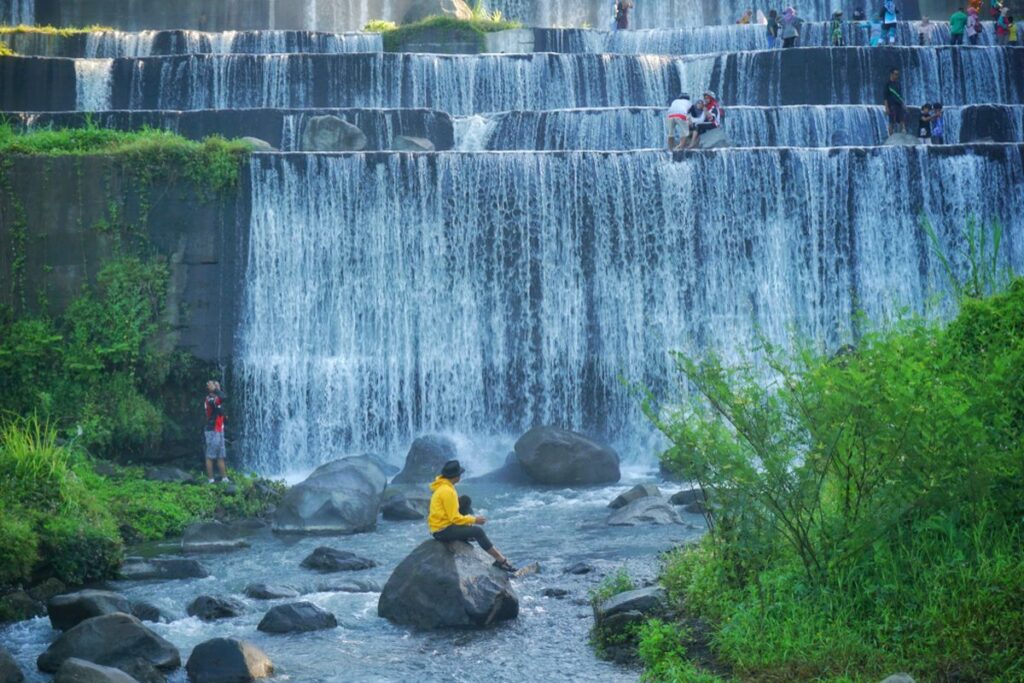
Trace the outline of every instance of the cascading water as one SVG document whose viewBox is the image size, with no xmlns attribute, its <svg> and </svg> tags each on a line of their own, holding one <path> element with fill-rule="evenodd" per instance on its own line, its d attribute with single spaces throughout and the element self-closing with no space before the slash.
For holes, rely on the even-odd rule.
<svg viewBox="0 0 1024 683">
<path fill-rule="evenodd" d="M 113 81 L 112 74 L 113 60 L 109 59 L 74 59 L 77 109 L 81 111 L 98 111 L 110 109 L 111 104 Z"/>
<path fill-rule="evenodd" d="M 147 57 L 153 54 L 153 43 L 158 31 L 125 32 L 117 31 L 91 31 L 86 37 L 85 58 Z"/>
<path fill-rule="evenodd" d="M 35 25 L 35 0 L 10 0 L 9 19 L 9 23 L 14 26 L 21 25 Z"/>
<path fill-rule="evenodd" d="M 708 86 L 720 94 L 725 105 L 762 105 L 871 103 L 879 100 L 882 78 L 893 65 L 901 68 L 907 102 L 943 101 L 948 106 L 986 101 L 1014 104 L 1024 103 L 1024 83 L 1015 75 L 1024 65 L 1024 51 L 1014 48 L 956 49 L 877 48 L 809 49 L 801 50 L 757 51 L 717 55 L 677 57 L 634 55 L 554 54 L 454 56 L 413 54 L 267 55 L 207 55 L 116 60 L 114 90 L 119 109 L 176 109 L 374 107 L 430 107 L 463 116 L 492 111 L 621 106 L 665 106 L 680 90 L 700 91 Z"/>
<path fill-rule="evenodd" d="M 1007 199 L 992 208 L 1005 220 L 1024 211 L 1024 195 L 1003 192 L 1024 182 L 1019 148 L 994 147 L 974 156 L 957 156 L 904 148 L 861 150 L 728 150 L 672 164 L 663 153 L 548 153 L 310 156 L 256 156 L 252 170 L 252 220 L 239 368 L 247 400 L 247 429 L 259 435 L 245 449 L 261 471 L 307 468 L 345 452 L 392 451 L 423 431 L 447 430 L 469 434 L 514 434 L 536 422 L 560 423 L 603 435 L 631 455 L 650 434 L 621 378 L 661 390 L 670 376 L 668 349 L 721 348 L 728 355 L 753 344 L 758 334 L 783 344 L 793 332 L 830 345 L 849 338 L 858 308 L 875 322 L 894 317 L 904 306 L 920 311 L 941 277 L 917 216 L 929 215 L 955 253 L 962 216 L 949 214 L 949 205 L 971 206 L 976 192 Z M 1007 234 L 1007 247 L 1016 266 L 1024 265 L 1024 240 Z"/>
<path fill-rule="evenodd" d="M 484 150 L 620 150 L 658 148 L 665 146 L 664 108 L 612 108 L 506 112 L 462 118 L 456 120 L 456 148 L 463 151 Z M 726 110 L 728 135 L 731 145 L 739 147 L 780 146 L 813 147 L 877 145 L 887 137 L 885 116 L 881 107 L 839 106 L 766 107 L 731 107 Z M 946 113 L 950 141 L 955 141 L 959 131 L 958 118 L 959 110 L 950 108 Z"/>
<path fill-rule="evenodd" d="M 86 57 L 147 57 L 157 55 L 212 54 L 253 54 L 301 53 L 328 54 L 383 52 L 383 43 L 380 34 L 358 33 L 319 33 L 303 31 L 229 31 L 214 33 L 198 31 L 144 31 L 140 32 L 99 31 L 89 33 L 86 40 Z"/>
</svg>

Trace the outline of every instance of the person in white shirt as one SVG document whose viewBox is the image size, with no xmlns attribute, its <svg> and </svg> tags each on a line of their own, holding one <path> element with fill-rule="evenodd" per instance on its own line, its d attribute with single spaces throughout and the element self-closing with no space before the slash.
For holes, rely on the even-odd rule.
<svg viewBox="0 0 1024 683">
<path fill-rule="evenodd" d="M 665 124 L 669 149 L 674 151 L 677 147 L 677 140 L 680 147 L 684 144 L 689 134 L 689 114 L 691 107 L 691 102 L 688 94 L 684 93 L 672 101 L 666 114 Z"/>
</svg>

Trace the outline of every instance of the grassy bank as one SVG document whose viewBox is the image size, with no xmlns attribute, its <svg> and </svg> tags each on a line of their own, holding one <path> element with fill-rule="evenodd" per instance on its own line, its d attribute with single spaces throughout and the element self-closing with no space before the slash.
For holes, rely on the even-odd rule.
<svg viewBox="0 0 1024 683">
<path fill-rule="evenodd" d="M 13 26 L 0 26 L 0 36 L 14 34 L 33 34 L 60 37 L 65 38 L 88 33 L 106 31 L 113 31 L 114 29 L 108 26 L 94 25 L 83 27 L 56 27 L 44 25 L 28 25 L 22 24 Z"/>
<path fill-rule="evenodd" d="M 384 50 L 388 52 L 399 52 L 404 50 L 405 46 L 414 43 L 428 35 L 444 35 L 446 39 L 455 42 L 468 42 L 477 44 L 481 49 L 485 46 L 485 34 L 506 30 L 521 28 L 521 23 L 505 20 L 500 12 L 488 13 L 476 9 L 472 19 L 459 19 L 449 16 L 433 16 L 410 24 L 400 25 L 385 21 L 374 21 L 367 25 L 363 30 L 382 34 Z"/>
<path fill-rule="evenodd" d="M 276 499 L 276 486 L 256 486 L 253 478 L 235 474 L 235 487 L 167 483 L 147 480 L 141 468 L 113 466 L 105 462 L 99 475 L 94 461 L 73 443 L 62 443 L 53 427 L 33 417 L 7 420 L 0 429 L 0 505 L 5 513 L 0 520 L 0 590 L 34 583 L 53 577 L 70 586 L 112 577 L 123 558 L 125 543 L 157 540 L 180 534 L 187 525 L 205 519 L 228 519 L 261 515 Z"/>
<path fill-rule="evenodd" d="M 700 396 L 683 407 L 646 404 L 648 414 L 673 444 L 662 460 L 682 476 L 700 483 L 710 500 L 709 533 L 699 546 L 677 552 L 666 563 L 662 580 L 676 607 L 689 618 L 682 624 L 649 623 L 641 636 L 640 651 L 650 681 L 876 681 L 896 671 L 908 671 L 920 681 L 1024 681 L 1024 279 L 1016 279 L 998 294 L 985 294 L 993 288 L 969 287 L 958 316 L 945 327 L 915 320 L 875 334 L 831 357 L 806 348 L 791 355 L 765 348 L 776 381 L 766 386 L 758 369 L 677 356 L 678 372 Z"/>
</svg>

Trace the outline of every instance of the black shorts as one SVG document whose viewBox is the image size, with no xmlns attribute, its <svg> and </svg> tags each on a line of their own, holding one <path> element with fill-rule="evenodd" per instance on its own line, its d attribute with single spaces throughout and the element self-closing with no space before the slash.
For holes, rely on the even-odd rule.
<svg viewBox="0 0 1024 683">
<path fill-rule="evenodd" d="M 698 134 L 703 134 L 711 130 L 714 130 L 717 126 L 713 123 L 705 122 L 703 123 L 696 124 L 695 129 Z"/>
<path fill-rule="evenodd" d="M 888 119 L 890 123 L 903 123 L 905 119 L 905 110 L 902 104 L 894 104 L 890 103 L 888 109 Z"/>
</svg>

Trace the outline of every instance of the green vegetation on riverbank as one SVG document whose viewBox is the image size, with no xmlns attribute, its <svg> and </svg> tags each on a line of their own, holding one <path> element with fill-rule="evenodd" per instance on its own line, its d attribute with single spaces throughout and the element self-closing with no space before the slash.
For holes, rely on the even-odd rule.
<svg viewBox="0 0 1024 683">
<path fill-rule="evenodd" d="M 709 533 L 697 547 L 679 550 L 666 561 L 662 580 L 675 607 L 686 616 L 683 625 L 650 623 L 641 634 L 640 651 L 650 681 L 781 680 L 876 681 L 896 671 L 907 671 L 920 680 L 1021 680 L 1024 676 L 1024 279 L 1016 279 L 997 295 L 966 288 L 958 317 L 945 326 L 913 320 L 865 337 L 830 358 L 805 348 L 791 355 L 765 348 L 774 381 L 765 387 L 763 370 L 749 365 L 728 368 L 716 358 L 675 357 L 679 374 L 700 397 L 681 409 L 646 403 L 647 414 L 673 443 L 662 461 L 681 475 L 700 484 L 710 501 Z"/>
<path fill-rule="evenodd" d="M 149 128 L 133 131 L 123 131 L 99 127 L 90 123 L 84 127 L 55 129 L 46 128 L 20 133 L 8 123 L 0 123 L 0 155 L 82 156 L 89 155 L 109 155 L 119 157 L 136 172 L 148 178 L 181 174 L 192 180 L 207 193 L 215 194 L 233 189 L 238 183 L 242 166 L 253 149 L 248 143 L 238 140 L 227 140 L 219 136 L 210 136 L 201 141 L 194 141 L 168 131 Z"/>
<path fill-rule="evenodd" d="M 486 34 L 500 31 L 521 28 L 521 23 L 504 19 L 499 11 L 489 14 L 477 8 L 472 19 L 461 19 L 444 15 L 428 17 L 413 23 L 401 25 L 386 21 L 372 21 L 363 30 L 382 34 L 384 50 L 388 52 L 398 52 L 403 50 L 403 46 L 414 42 L 426 35 L 444 32 L 452 42 L 472 42 L 483 48 Z"/>
<path fill-rule="evenodd" d="M 0 36 L 8 34 L 36 34 L 60 37 L 65 38 L 77 35 L 95 32 L 110 31 L 115 30 L 108 26 L 94 25 L 83 27 L 57 27 L 45 25 L 29 25 L 21 24 L 16 26 L 0 25 Z"/>
<path fill-rule="evenodd" d="M 0 429 L 0 506 L 4 513 L 0 520 L 0 590 L 52 577 L 70 585 L 113 577 L 122 559 L 125 543 L 156 540 L 179 534 L 191 522 L 214 518 L 227 519 L 259 515 L 276 500 L 276 487 L 255 485 L 255 479 L 234 474 L 234 487 L 166 483 L 144 479 L 142 468 L 103 465 L 105 476 L 97 473 L 94 462 L 74 443 L 61 443 L 54 428 L 33 417 L 7 420 Z M 13 615 L 0 614 L 0 620 Z"/>
</svg>

